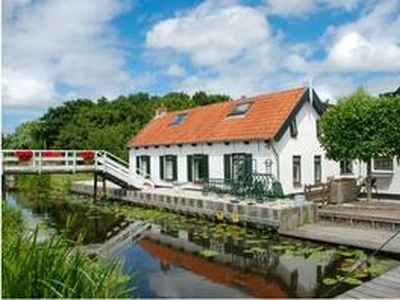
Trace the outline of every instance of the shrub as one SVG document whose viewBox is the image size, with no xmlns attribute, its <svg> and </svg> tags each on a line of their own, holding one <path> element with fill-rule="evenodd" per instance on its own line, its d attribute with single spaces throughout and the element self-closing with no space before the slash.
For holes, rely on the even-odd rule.
<svg viewBox="0 0 400 300">
<path fill-rule="evenodd" d="M 69 242 L 61 236 L 54 235 L 41 244 L 38 240 L 38 229 L 28 237 L 21 234 L 18 222 L 4 223 L 16 217 L 18 221 L 18 214 L 3 205 L 3 214 L 2 269 L 2 297 L 9 298 L 110 298 L 130 297 L 133 289 L 127 289 L 129 277 L 122 274 L 122 266 L 120 262 L 99 259 L 95 260 L 90 258 L 86 254 L 71 247 Z"/>
</svg>

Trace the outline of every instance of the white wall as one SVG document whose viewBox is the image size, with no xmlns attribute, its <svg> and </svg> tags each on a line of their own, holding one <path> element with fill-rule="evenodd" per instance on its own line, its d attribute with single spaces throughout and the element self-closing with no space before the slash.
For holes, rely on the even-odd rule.
<svg viewBox="0 0 400 300">
<path fill-rule="evenodd" d="M 135 170 L 136 166 L 136 156 L 145 155 L 151 155 L 151 177 L 159 180 L 159 156 L 168 155 L 177 155 L 178 159 L 178 182 L 187 182 L 187 155 L 202 154 L 208 155 L 209 159 L 209 174 L 210 178 L 224 178 L 224 154 L 239 153 L 251 153 L 255 162 L 255 171 L 263 173 L 266 171 L 265 164 L 265 159 L 270 158 L 273 162 L 272 170 L 275 175 L 276 173 L 276 162 L 271 150 L 267 148 L 266 144 L 262 141 L 253 141 L 246 144 L 243 142 L 231 142 L 227 145 L 223 143 L 212 143 L 212 145 L 208 145 L 207 143 L 198 143 L 195 147 L 190 144 L 183 144 L 181 148 L 176 145 L 171 145 L 170 147 L 160 146 L 157 148 L 153 146 L 145 148 L 141 147 L 138 149 L 132 148 L 129 150 L 130 166 L 131 170 Z"/>
<path fill-rule="evenodd" d="M 323 150 L 317 138 L 316 121 L 319 117 L 318 114 L 309 102 L 305 102 L 307 103 L 301 108 L 296 117 L 298 132 L 297 137 L 291 137 L 289 127 L 281 138 L 279 142 L 274 142 L 274 146 L 279 155 L 280 178 L 285 194 L 300 193 L 304 191 L 304 184 L 314 184 L 314 156 L 321 155 L 322 173 L 322 181 L 324 182 L 330 177 L 339 174 L 339 167 L 338 163 L 327 159 Z M 301 186 L 295 187 L 292 182 L 293 178 L 293 155 L 301 156 Z"/>
<path fill-rule="evenodd" d="M 395 158 L 393 161 L 393 171 L 388 171 L 376 170 L 372 169 L 372 176 L 377 179 L 376 183 L 377 189 L 378 194 L 385 194 L 400 195 L 400 163 Z M 367 174 L 367 170 L 366 163 L 362 162 L 358 163 L 353 162 L 353 172 L 355 176 L 360 177 L 361 175 L 364 179 Z M 372 191 L 375 192 L 375 190 Z"/>
</svg>

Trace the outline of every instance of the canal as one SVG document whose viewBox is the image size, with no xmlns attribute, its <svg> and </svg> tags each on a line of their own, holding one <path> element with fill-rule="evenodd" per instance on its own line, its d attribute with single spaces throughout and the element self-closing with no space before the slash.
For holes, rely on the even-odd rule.
<svg viewBox="0 0 400 300">
<path fill-rule="evenodd" d="M 386 257 L 372 257 L 365 250 L 309 242 L 279 237 L 274 231 L 242 227 L 223 223 L 215 223 L 195 217 L 188 217 L 159 210 L 154 210 L 112 203 L 95 205 L 80 197 L 66 201 L 53 201 L 38 198 L 33 201 L 17 193 L 8 193 L 5 198 L 9 205 L 20 208 L 28 226 L 32 228 L 42 223 L 42 238 L 55 232 L 66 234 L 72 240 L 82 239 L 84 246 L 88 249 L 101 249 L 97 254 L 113 259 L 123 259 L 125 273 L 131 275 L 132 285 L 139 285 L 131 296 L 147 298 L 161 297 L 186 298 L 236 298 L 249 297 L 276 298 L 299 297 L 332 297 L 373 278 L 400 264 L 398 260 Z M 131 236 L 128 229 L 139 220 L 148 222 L 151 226 L 138 236 Z M 357 262 L 367 260 L 366 264 L 354 271 L 353 267 Z"/>
</svg>

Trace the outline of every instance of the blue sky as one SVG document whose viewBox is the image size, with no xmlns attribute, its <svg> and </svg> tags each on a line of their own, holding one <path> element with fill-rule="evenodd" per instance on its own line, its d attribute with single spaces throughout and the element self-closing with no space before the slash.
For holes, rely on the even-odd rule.
<svg viewBox="0 0 400 300">
<path fill-rule="evenodd" d="M 321 98 L 333 101 L 363 85 L 373 94 L 393 90 L 400 86 L 400 0 L 204 0 L 167 1 L 163 0 L 2 0 L 2 46 L 3 51 L 2 72 L 2 120 L 3 132 L 11 132 L 19 123 L 37 118 L 49 108 L 71 99 L 86 97 L 95 100 L 103 96 L 110 98 L 142 91 L 152 94 L 162 94 L 174 91 L 193 93 L 198 90 L 229 95 L 233 97 L 249 96 L 297 86 L 307 85 L 310 79 Z"/>
</svg>

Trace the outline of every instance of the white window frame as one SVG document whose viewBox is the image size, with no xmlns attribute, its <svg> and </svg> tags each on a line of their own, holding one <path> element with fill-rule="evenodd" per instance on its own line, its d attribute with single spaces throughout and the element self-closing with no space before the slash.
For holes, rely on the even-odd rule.
<svg viewBox="0 0 400 300">
<path fill-rule="evenodd" d="M 339 167 L 340 175 L 354 175 L 354 164 L 352 160 L 341 160 L 343 161 L 339 161 Z M 348 164 L 347 163 L 351 164 L 351 172 L 343 172 L 342 167 L 342 163 L 344 164 Z"/>
<path fill-rule="evenodd" d="M 372 159 L 372 172 L 375 173 L 376 173 L 393 174 L 394 172 L 395 167 L 395 163 L 394 158 L 388 158 L 392 160 L 392 168 L 390 169 L 380 169 L 375 168 L 375 159 L 376 158 Z M 388 157 L 381 157 L 383 158 L 387 158 Z"/>
</svg>

